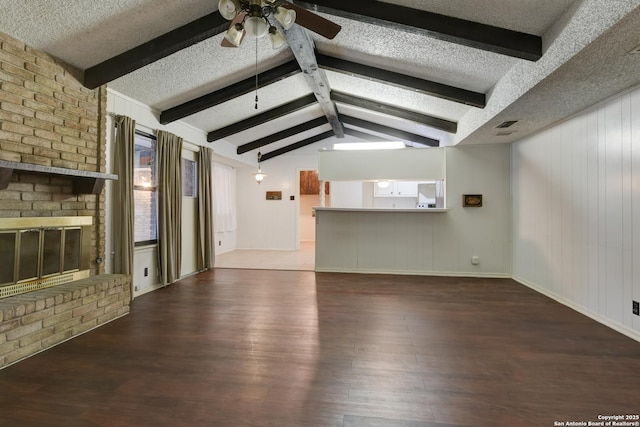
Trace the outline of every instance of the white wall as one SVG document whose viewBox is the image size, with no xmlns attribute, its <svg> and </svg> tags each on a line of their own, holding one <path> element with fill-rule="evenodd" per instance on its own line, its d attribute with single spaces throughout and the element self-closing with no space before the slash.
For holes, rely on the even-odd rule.
<svg viewBox="0 0 640 427">
<path fill-rule="evenodd" d="M 471 273 L 475 272 L 493 275 L 511 275 L 511 225 L 510 146 L 506 144 L 465 147 L 446 147 L 446 206 L 448 210 L 440 227 L 435 230 L 435 238 L 438 243 L 434 261 L 440 270 L 464 273 Z M 483 207 L 462 207 L 462 198 L 464 194 L 483 194 Z M 471 256 L 479 256 L 480 265 L 471 265 Z"/>
<path fill-rule="evenodd" d="M 319 195 L 299 195 L 299 237 L 300 241 L 312 242 L 315 241 L 315 218 L 313 214 L 313 209 L 315 206 L 319 206 Z"/>
<path fill-rule="evenodd" d="M 316 269 L 323 271 L 337 271 L 420 274 L 461 275 L 501 277 L 509 277 L 511 273 L 511 203 L 509 179 L 510 175 L 510 145 L 491 145 L 475 147 L 446 147 L 446 166 L 447 212 L 387 212 L 319 212 L 316 258 Z M 483 194 L 483 207 L 473 208 L 462 208 L 462 194 Z M 474 266 L 470 261 L 473 256 L 479 257 L 480 263 Z M 331 221 L 329 227 L 324 221 Z"/>
<path fill-rule="evenodd" d="M 256 168 L 237 168 L 237 194 L 238 218 L 237 249 L 263 249 L 294 250 L 299 248 L 299 170 L 317 170 L 317 155 L 282 155 L 261 163 L 261 170 L 268 175 L 261 184 L 257 184 L 252 174 L 256 172 Z M 282 200 L 276 201 L 266 199 L 266 191 L 282 191 Z M 294 196 L 295 201 L 290 200 L 290 196 Z"/>
<path fill-rule="evenodd" d="M 513 212 L 513 276 L 518 280 L 628 335 L 640 340 L 640 317 L 632 315 L 632 300 L 640 301 L 640 89 L 636 89 L 596 106 L 553 128 L 513 144 L 512 181 L 514 197 Z"/>
</svg>

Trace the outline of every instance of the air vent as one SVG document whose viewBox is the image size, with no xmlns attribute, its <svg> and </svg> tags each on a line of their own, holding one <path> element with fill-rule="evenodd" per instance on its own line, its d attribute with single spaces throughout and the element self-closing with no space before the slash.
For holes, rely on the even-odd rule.
<svg viewBox="0 0 640 427">
<path fill-rule="evenodd" d="M 517 120 L 513 120 L 509 121 L 505 121 L 501 123 L 494 127 L 497 128 L 501 129 L 503 128 L 507 128 L 513 125 L 519 121 Z"/>
</svg>

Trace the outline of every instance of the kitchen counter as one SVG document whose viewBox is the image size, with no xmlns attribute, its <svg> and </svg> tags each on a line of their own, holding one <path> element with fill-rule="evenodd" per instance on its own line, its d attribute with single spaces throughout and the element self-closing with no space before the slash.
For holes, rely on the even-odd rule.
<svg viewBox="0 0 640 427">
<path fill-rule="evenodd" d="M 347 212 L 380 212 L 403 213 L 438 213 L 447 212 L 449 209 L 435 208 L 363 208 L 333 207 L 314 207 L 313 209 L 317 211 L 324 211 Z"/>
<path fill-rule="evenodd" d="M 434 271 L 434 263 L 438 261 L 439 246 L 434 243 L 442 233 L 443 227 L 450 219 L 446 209 L 424 208 L 337 208 L 319 207 L 315 209 L 316 231 L 316 247 L 315 270 L 319 272 L 344 272 L 426 274 Z"/>
</svg>

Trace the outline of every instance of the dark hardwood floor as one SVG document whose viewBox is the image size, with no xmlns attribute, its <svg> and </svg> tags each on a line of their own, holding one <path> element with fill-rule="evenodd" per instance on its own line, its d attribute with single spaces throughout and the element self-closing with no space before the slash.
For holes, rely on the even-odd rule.
<svg viewBox="0 0 640 427">
<path fill-rule="evenodd" d="M 37 427 L 73 426 L 218 426 L 471 427 L 544 427 L 567 421 L 598 421 L 598 415 L 637 414 L 640 410 L 640 344 L 510 280 L 350 274 L 316 274 L 312 272 L 216 269 L 136 299 L 128 316 L 0 371 L 0 426 Z"/>
</svg>

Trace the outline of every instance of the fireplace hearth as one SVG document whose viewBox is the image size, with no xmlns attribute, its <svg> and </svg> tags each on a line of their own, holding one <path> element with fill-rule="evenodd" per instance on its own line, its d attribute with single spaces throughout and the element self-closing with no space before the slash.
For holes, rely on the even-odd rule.
<svg viewBox="0 0 640 427">
<path fill-rule="evenodd" d="M 0 218 L 0 299 L 66 283 L 89 277 L 89 250 L 93 218 L 89 216 L 72 217 Z"/>
</svg>

